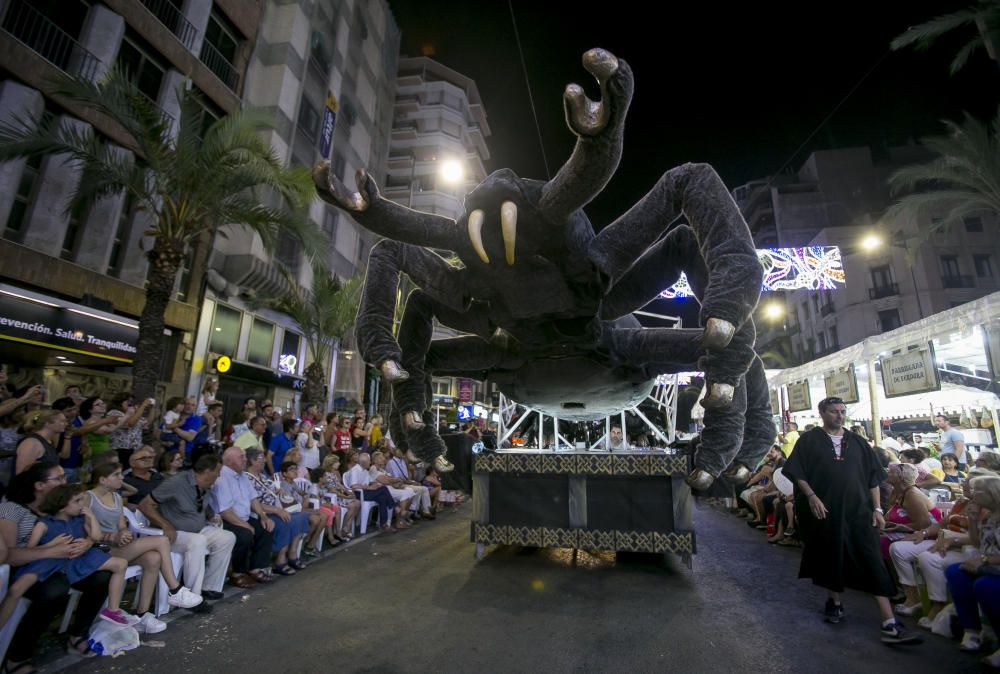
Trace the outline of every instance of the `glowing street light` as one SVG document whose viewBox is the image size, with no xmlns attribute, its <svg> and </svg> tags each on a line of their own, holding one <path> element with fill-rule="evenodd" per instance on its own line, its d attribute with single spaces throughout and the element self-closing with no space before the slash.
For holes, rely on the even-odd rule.
<svg viewBox="0 0 1000 674">
<path fill-rule="evenodd" d="M 464 167 L 461 161 L 451 159 L 442 162 L 440 170 L 440 176 L 446 183 L 453 184 L 458 184 L 464 180 Z"/>
<path fill-rule="evenodd" d="M 882 246 L 882 240 L 877 234 L 868 234 L 861 242 L 861 247 L 866 251 L 870 252 Z"/>
<path fill-rule="evenodd" d="M 775 321 L 784 317 L 785 313 L 785 308 L 780 302 L 770 302 L 763 307 L 763 313 L 765 318 Z"/>
</svg>

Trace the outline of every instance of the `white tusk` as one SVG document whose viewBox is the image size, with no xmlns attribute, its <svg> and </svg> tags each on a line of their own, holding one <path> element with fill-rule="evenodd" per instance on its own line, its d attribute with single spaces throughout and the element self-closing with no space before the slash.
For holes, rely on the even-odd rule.
<svg viewBox="0 0 1000 674">
<path fill-rule="evenodd" d="M 501 221 L 502 235 L 504 243 L 506 261 L 508 265 L 512 266 L 515 261 L 515 248 L 517 217 L 517 207 L 515 203 L 511 201 L 504 201 L 501 207 Z"/>
<path fill-rule="evenodd" d="M 468 231 L 473 248 L 480 258 L 485 264 L 489 264 L 490 262 L 483 245 L 482 236 L 482 229 L 484 221 L 484 213 L 482 209 L 477 209 L 469 214 L 468 223 Z"/>
</svg>

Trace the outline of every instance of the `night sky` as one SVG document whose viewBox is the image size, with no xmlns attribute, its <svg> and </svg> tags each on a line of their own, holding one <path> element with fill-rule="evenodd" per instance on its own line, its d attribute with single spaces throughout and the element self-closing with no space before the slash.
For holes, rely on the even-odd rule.
<svg viewBox="0 0 1000 674">
<path fill-rule="evenodd" d="M 940 119 L 960 119 L 964 110 L 991 119 L 1000 101 L 1000 68 L 981 52 L 954 78 L 949 73 L 950 60 L 964 43 L 963 36 L 941 41 L 927 51 L 889 51 L 889 41 L 909 26 L 968 5 L 973 1 L 881 0 L 872 1 L 736 3 L 545 2 L 512 0 L 550 171 L 554 174 L 572 151 L 574 138 L 565 125 L 561 97 L 565 84 L 577 82 L 596 100 L 599 89 L 579 62 L 586 49 L 601 46 L 629 62 L 636 76 L 635 93 L 628 116 L 623 161 L 607 189 L 585 209 L 598 230 L 641 198 L 667 169 L 691 160 L 711 163 L 730 187 L 785 171 L 796 171 L 811 151 L 838 147 L 898 145 L 941 132 Z M 508 167 L 523 177 L 546 178 L 507 0 L 389 0 L 402 34 L 401 54 L 415 56 L 431 46 L 437 60 L 477 81 L 492 132 L 487 142 L 492 154 L 486 170 Z M 697 310 L 693 303 L 659 301 L 649 309 L 684 316 L 685 325 L 693 325 Z M 826 124 L 820 124 L 871 69 L 871 73 Z M 817 126 L 820 130 L 799 150 Z"/>
<path fill-rule="evenodd" d="M 795 170 L 812 150 L 867 144 L 898 144 L 939 131 L 941 118 L 960 118 L 963 109 L 988 118 L 1000 102 L 1000 69 L 981 52 L 959 76 L 951 77 L 947 69 L 962 40 L 945 41 L 926 52 L 889 52 L 888 42 L 907 27 L 973 2 L 910 0 L 823 3 L 807 2 L 732 3 L 546 2 L 512 1 L 551 173 L 569 156 L 574 138 L 565 127 L 561 101 L 562 88 L 571 81 L 583 85 L 594 100 L 598 97 L 596 85 L 579 63 L 583 51 L 600 45 L 631 63 L 637 84 L 626 127 L 626 143 L 621 167 L 605 193 L 586 210 L 597 227 L 603 226 L 645 193 L 666 169 L 687 161 L 704 161 L 713 164 L 730 187 L 775 173 L 787 162 Z M 402 34 L 401 54 L 418 56 L 426 45 L 435 48 L 434 58 L 477 81 L 493 134 L 487 141 L 493 155 L 487 170 L 508 167 L 524 177 L 546 177 L 507 0 L 389 0 Z M 813 139 L 796 155 L 795 150 L 883 55 L 884 60 Z"/>
</svg>

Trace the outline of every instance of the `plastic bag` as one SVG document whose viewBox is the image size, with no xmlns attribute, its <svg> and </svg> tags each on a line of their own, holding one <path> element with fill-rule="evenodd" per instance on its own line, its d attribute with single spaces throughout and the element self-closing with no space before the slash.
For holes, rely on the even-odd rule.
<svg viewBox="0 0 1000 674">
<path fill-rule="evenodd" d="M 90 649 L 99 655 L 113 656 L 119 653 L 140 647 L 139 635 L 134 627 L 116 625 L 103 620 L 97 620 L 91 628 L 88 643 Z"/>
<path fill-rule="evenodd" d="M 957 613 L 953 604 L 949 604 L 939 612 L 935 617 L 932 623 L 931 632 L 950 639 L 953 635 L 951 626 L 952 616 L 957 617 Z"/>
</svg>

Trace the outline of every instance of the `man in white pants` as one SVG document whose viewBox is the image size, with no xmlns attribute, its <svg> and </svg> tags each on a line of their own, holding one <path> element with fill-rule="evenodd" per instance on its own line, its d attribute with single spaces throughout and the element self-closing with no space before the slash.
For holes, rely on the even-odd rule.
<svg viewBox="0 0 1000 674">
<path fill-rule="evenodd" d="M 386 470 L 386 456 L 380 451 L 376 451 L 371 456 L 371 467 L 369 471 L 371 481 L 383 484 L 387 488 L 404 515 L 404 520 L 410 519 L 404 514 L 416 500 L 417 494 L 413 487 L 407 486 L 402 479 L 391 476 Z"/>
<path fill-rule="evenodd" d="M 162 529 L 171 542 L 171 550 L 184 556 L 182 574 L 185 582 L 191 591 L 207 599 L 215 600 L 223 598 L 222 589 L 236 539 L 234 534 L 211 522 L 219 516 L 210 513 L 209 492 L 220 473 L 222 465 L 216 456 L 207 454 L 200 457 L 191 471 L 185 471 L 165 481 L 141 502 L 140 508 L 152 524 Z M 200 613 L 209 609 L 206 601 L 193 610 Z"/>
<path fill-rule="evenodd" d="M 400 448 L 395 448 L 392 452 L 392 459 L 388 462 L 386 470 L 391 477 L 401 480 L 405 486 L 414 491 L 415 495 L 411 506 L 412 510 L 419 512 L 420 516 L 426 519 L 436 519 L 431 509 L 431 502 L 430 491 L 427 487 L 412 479 L 409 466 Z"/>
</svg>

